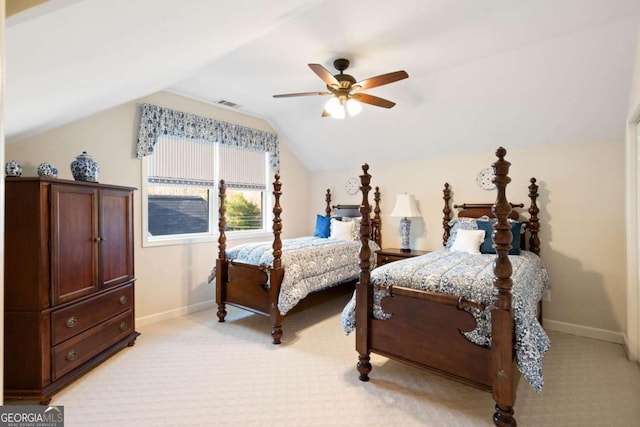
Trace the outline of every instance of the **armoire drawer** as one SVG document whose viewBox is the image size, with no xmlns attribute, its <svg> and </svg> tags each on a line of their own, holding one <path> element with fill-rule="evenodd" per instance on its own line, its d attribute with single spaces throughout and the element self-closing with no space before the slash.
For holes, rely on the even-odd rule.
<svg viewBox="0 0 640 427">
<path fill-rule="evenodd" d="M 84 331 L 89 329 L 104 320 L 132 308 L 133 300 L 133 282 L 126 285 L 85 300 L 56 311 L 52 312 L 52 345 L 56 345 Z"/>
<path fill-rule="evenodd" d="M 57 379 L 74 369 L 133 332 L 133 323 L 134 321 L 132 309 L 127 311 L 112 318 L 96 326 L 57 346 L 52 348 L 52 362 L 53 380 Z"/>
</svg>

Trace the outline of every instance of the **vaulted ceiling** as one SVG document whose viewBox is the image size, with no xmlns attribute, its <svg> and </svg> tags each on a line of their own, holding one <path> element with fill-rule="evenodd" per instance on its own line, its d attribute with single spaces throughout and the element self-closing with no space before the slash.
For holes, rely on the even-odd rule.
<svg viewBox="0 0 640 427">
<path fill-rule="evenodd" d="M 108 0 L 53 0 L 9 17 L 6 24 L 6 75 L 5 130 L 8 143 L 165 89 L 214 104 L 223 99 L 238 104 L 237 111 L 265 118 L 309 170 L 351 167 L 364 161 L 381 163 L 492 150 L 498 145 L 516 147 L 543 144 L 580 142 L 623 137 L 640 25 L 640 3 L 636 0 L 361 0 Z M 406 69 L 410 78 L 365 92 L 397 102 L 392 110 L 366 105 L 359 116 L 342 120 L 320 117 L 326 97 L 317 96 L 275 99 L 273 93 L 324 91 L 327 87 L 306 65 L 317 62 L 334 72 L 333 61 L 340 56 L 352 61 L 348 72 L 358 80 L 393 71 Z"/>
</svg>

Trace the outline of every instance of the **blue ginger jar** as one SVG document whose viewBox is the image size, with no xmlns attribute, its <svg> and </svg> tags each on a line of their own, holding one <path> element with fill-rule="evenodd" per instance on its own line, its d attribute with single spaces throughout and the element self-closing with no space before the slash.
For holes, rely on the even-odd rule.
<svg viewBox="0 0 640 427">
<path fill-rule="evenodd" d="M 38 176 L 43 177 L 57 177 L 58 173 L 58 170 L 49 163 L 47 162 L 42 162 L 37 168 L 37 172 Z"/>
<path fill-rule="evenodd" d="M 99 166 L 86 151 L 83 151 L 82 154 L 78 155 L 75 159 L 71 164 L 71 171 L 73 176 L 75 180 L 80 181 L 90 181 L 97 182 L 99 170 Z"/>
<path fill-rule="evenodd" d="M 10 160 L 12 161 L 7 162 L 5 168 L 6 176 L 19 177 L 22 175 L 22 167 L 20 163 L 14 160 Z"/>
</svg>

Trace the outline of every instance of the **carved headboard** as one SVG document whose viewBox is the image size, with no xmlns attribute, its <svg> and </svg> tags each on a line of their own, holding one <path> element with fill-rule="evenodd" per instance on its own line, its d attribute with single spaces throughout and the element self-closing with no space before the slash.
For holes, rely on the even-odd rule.
<svg viewBox="0 0 640 427">
<path fill-rule="evenodd" d="M 360 217 L 360 205 L 345 204 L 331 205 L 331 194 L 330 189 L 326 189 L 326 201 L 325 216 L 329 217 L 333 216 L 344 217 Z M 371 219 L 371 225 L 372 231 L 370 237 L 381 247 L 381 230 L 380 201 L 381 199 L 379 187 L 376 187 L 374 194 L 374 202 L 375 202 L 373 211 L 374 215 Z"/>
<path fill-rule="evenodd" d="M 523 203 L 517 204 L 510 203 L 512 209 L 509 218 L 523 223 L 523 232 L 528 233 L 528 238 L 521 239 L 521 249 L 527 249 L 539 255 L 540 249 L 540 243 L 538 234 L 539 230 L 539 219 L 538 214 L 540 210 L 537 205 L 538 189 L 536 182 L 536 178 L 531 177 L 530 181 L 529 190 L 530 206 L 527 210 L 529 217 L 528 219 L 522 216 L 522 212 L 516 209 L 521 209 L 525 206 Z M 485 216 L 492 218 L 496 217 L 492 210 L 494 203 L 463 203 L 462 205 L 454 204 L 453 209 L 459 209 L 456 217 L 463 218 L 478 218 Z M 443 212 L 443 247 L 449 238 L 451 227 L 449 224 L 452 219 L 452 210 L 450 207 L 451 193 L 451 189 L 449 184 L 445 182 L 443 192 L 444 207 Z"/>
</svg>

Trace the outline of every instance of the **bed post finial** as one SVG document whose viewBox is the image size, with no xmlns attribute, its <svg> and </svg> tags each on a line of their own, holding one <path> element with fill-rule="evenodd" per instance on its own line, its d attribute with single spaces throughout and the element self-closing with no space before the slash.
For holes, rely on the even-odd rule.
<svg viewBox="0 0 640 427">
<path fill-rule="evenodd" d="M 360 258 L 360 271 L 359 280 L 356 286 L 356 306 L 364 308 L 356 312 L 356 349 L 359 355 L 358 358 L 357 369 L 359 373 L 359 379 L 362 381 L 369 381 L 368 375 L 372 368 L 370 361 L 370 352 L 368 346 L 368 330 L 369 324 L 368 313 L 372 311 L 373 297 L 372 288 L 370 284 L 370 262 L 371 252 L 368 241 L 371 234 L 370 219 L 371 206 L 369 205 L 368 194 L 371 189 L 370 184 L 371 177 L 368 173 L 369 167 L 366 163 L 362 166 L 363 173 L 360 177 L 361 185 L 360 189 L 362 193 L 362 202 L 359 209 L 361 216 L 361 220 L 360 235 L 361 239 Z"/>
<path fill-rule="evenodd" d="M 379 204 L 380 204 L 381 196 L 379 186 L 376 186 L 374 193 L 374 216 L 372 220 L 372 229 L 373 227 L 372 234 L 373 239 L 378 245 L 378 246 L 382 247 L 381 238 L 381 218 L 380 214 L 381 210 Z"/>
<path fill-rule="evenodd" d="M 361 182 L 362 202 L 359 209 L 361 216 L 361 224 L 360 231 L 361 235 L 360 264 L 361 271 L 360 276 L 360 282 L 369 282 L 370 260 L 371 253 L 368 241 L 371 235 L 371 223 L 370 219 L 371 207 L 368 198 L 368 194 L 371 189 L 370 183 L 371 177 L 368 173 L 369 166 L 365 163 L 362 167 L 363 175 L 360 175 Z M 363 275 L 366 276 L 363 281 Z"/>
<path fill-rule="evenodd" d="M 226 259 L 226 236 L 225 232 L 226 226 L 226 206 L 225 208 L 226 190 L 225 181 L 220 179 L 219 186 L 219 190 L 218 194 L 219 200 L 219 219 L 218 224 L 219 236 L 218 240 L 219 246 L 218 259 Z"/>
<path fill-rule="evenodd" d="M 449 223 L 451 219 L 451 213 L 450 204 L 451 194 L 450 185 L 447 183 L 444 184 L 443 195 L 444 205 L 443 214 L 444 212 L 443 221 L 443 231 L 444 229 L 443 238 L 443 246 L 446 246 L 446 243 L 450 235 L 450 227 Z"/>
<path fill-rule="evenodd" d="M 362 267 L 364 261 L 368 270 L 369 266 L 370 251 L 367 241 L 371 235 L 371 223 L 370 219 L 371 207 L 368 198 L 368 194 L 371 190 L 370 181 L 372 176 L 368 174 L 369 166 L 365 163 L 362 167 L 363 173 L 360 177 L 361 182 L 362 202 L 359 208 L 361 216 L 361 226 L 360 230 L 361 234 L 361 239 L 363 243 L 360 254 L 360 266 Z M 369 253 L 364 254 L 362 253 L 366 251 Z"/>
<path fill-rule="evenodd" d="M 324 215 L 327 217 L 331 217 L 332 208 L 331 207 L 331 193 L 330 189 L 327 189 L 326 192 L 326 196 L 325 198 L 326 202 L 326 206 L 325 210 L 326 214 Z"/>
<path fill-rule="evenodd" d="M 507 220 L 512 208 L 506 197 L 506 187 L 512 181 L 508 175 L 510 163 L 504 159 L 507 151 L 501 146 L 496 152 L 498 159 L 493 165 L 495 175 L 493 180 L 497 189 L 497 198 L 492 210 L 497 221 L 494 225 L 493 239 L 497 254 L 493 267 L 495 277 L 493 282 L 498 291 L 497 300 L 491 314 L 492 318 L 492 395 L 496 403 L 493 420 L 496 425 L 516 425 L 513 409 L 515 397 L 513 387 L 512 355 L 513 347 L 513 319 L 511 286 L 512 265 L 508 256 L 512 240 L 511 226 Z"/>
<path fill-rule="evenodd" d="M 281 238 L 282 228 L 282 221 L 281 217 L 282 209 L 280 203 L 281 189 L 282 185 L 279 174 L 275 174 L 275 179 L 273 185 L 273 193 L 275 200 L 273 211 L 274 215 L 273 224 L 274 242 L 272 246 L 274 259 L 273 264 L 274 268 L 281 268 L 282 242 Z"/>
<path fill-rule="evenodd" d="M 530 180 L 529 191 L 529 195 L 531 202 L 529 210 L 530 217 L 528 227 L 530 233 L 529 246 L 529 250 L 538 255 L 540 252 L 540 242 L 538 234 L 540 226 L 538 214 L 540 210 L 537 205 L 538 189 L 539 187 L 536 183 L 537 179 L 533 176 Z"/>
</svg>

